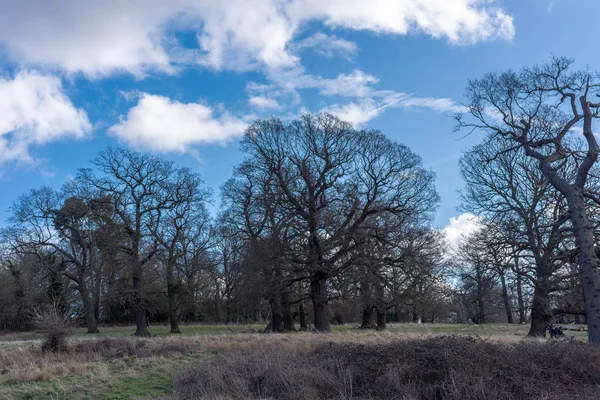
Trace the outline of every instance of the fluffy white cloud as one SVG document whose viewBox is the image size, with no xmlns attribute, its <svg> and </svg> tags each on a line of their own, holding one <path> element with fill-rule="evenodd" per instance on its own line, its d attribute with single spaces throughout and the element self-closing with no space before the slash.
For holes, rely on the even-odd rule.
<svg viewBox="0 0 600 400">
<path fill-rule="evenodd" d="M 185 152 L 195 145 L 214 143 L 224 143 L 242 134 L 247 124 L 243 121 L 226 113 L 216 116 L 214 108 L 198 103 L 181 103 L 162 96 L 143 93 L 140 97 L 138 103 L 128 111 L 127 116 L 121 116 L 121 121 L 109 129 L 109 133 L 113 134 L 122 141 L 134 147 L 159 152 L 167 152 L 174 151 Z"/>
<path fill-rule="evenodd" d="M 372 85 L 377 83 L 379 79 L 360 70 L 355 70 L 349 74 L 341 74 L 332 79 L 326 79 L 320 78 L 315 81 L 315 86 L 322 95 L 333 96 L 337 95 L 351 97 L 371 97 L 373 93 Z"/>
<path fill-rule="evenodd" d="M 281 106 L 276 100 L 263 96 L 252 96 L 249 100 L 250 105 L 258 109 L 263 110 L 276 110 L 281 108 Z"/>
<path fill-rule="evenodd" d="M 83 138 L 91 129 L 91 125 L 88 120 L 87 115 L 82 109 L 77 109 L 71 102 L 64 92 L 61 81 L 56 77 L 33 72 L 21 71 L 12 79 L 0 78 L 0 164 L 12 161 L 29 162 L 34 161 L 29 153 L 30 146 L 40 145 L 67 137 Z"/>
<path fill-rule="evenodd" d="M 494 1 L 485 0 L 329 0 L 296 0 L 289 5 L 289 12 L 298 19 L 321 19 L 329 26 L 371 31 L 381 33 L 404 35 L 411 31 L 419 31 L 437 38 L 446 38 L 453 44 L 469 44 L 499 38 L 511 40 L 515 33 L 511 17 L 493 5 Z"/>
<path fill-rule="evenodd" d="M 360 102 L 351 102 L 341 105 L 337 104 L 327 107 L 323 110 L 332 114 L 345 121 L 351 122 L 356 126 L 360 126 L 379 115 L 379 111 L 372 99 L 366 99 Z"/>
<path fill-rule="evenodd" d="M 272 68 L 278 68 L 295 64 L 299 60 L 288 52 L 287 45 L 292 39 L 298 27 L 299 21 L 295 21 L 287 16 L 285 10 L 288 1 L 266 0 L 230 0 L 226 1 L 218 0 L 190 0 L 190 9 L 203 24 L 198 34 L 198 39 L 203 53 L 199 60 L 201 64 L 217 69 L 232 69 L 241 70 L 254 68 L 258 64 L 262 64 Z"/>
<path fill-rule="evenodd" d="M 348 59 L 351 59 L 353 55 L 358 52 L 358 46 L 354 42 L 339 38 L 334 35 L 330 35 L 320 32 L 298 42 L 294 47 L 295 50 L 311 49 L 316 53 L 331 59 L 337 55 L 340 55 Z"/>
<path fill-rule="evenodd" d="M 95 0 L 83 1 L 61 0 L 20 0 L 18 1 L 2 1 L 2 11 L 0 15 L 0 43 L 12 59 L 25 65 L 32 64 L 59 68 L 69 72 L 83 72 L 92 76 L 105 75 L 121 70 L 140 75 L 149 69 L 165 71 L 172 71 L 171 58 L 167 49 L 167 40 L 165 33 L 170 19 L 177 15 L 185 1 L 177 0 L 167 2 L 160 0 Z"/>
<path fill-rule="evenodd" d="M 215 69 L 251 69 L 261 66 L 276 68 L 294 65 L 299 60 L 293 53 L 293 42 L 303 26 L 312 21 L 323 21 L 327 26 L 395 35 L 419 32 L 457 44 L 467 44 L 499 38 L 509 40 L 515 35 L 512 18 L 501 10 L 493 0 L 231 0 L 89 0 L 83 1 L 61 0 L 0 0 L 0 45 L 11 59 L 23 65 L 43 65 L 71 72 L 82 72 L 91 76 L 101 76 L 125 70 L 140 76 L 150 70 L 172 72 L 177 64 L 195 61 Z M 299 44 L 300 48 L 311 46 L 328 56 L 341 51 L 347 53 L 355 52 L 355 45 L 343 39 L 316 35 Z M 183 49 L 176 39 L 177 32 L 196 32 L 200 49 Z"/>
<path fill-rule="evenodd" d="M 464 213 L 456 217 L 451 217 L 448 225 L 443 230 L 447 241 L 452 249 L 456 249 L 461 239 L 471 234 L 480 228 L 479 218 L 470 213 Z"/>
</svg>

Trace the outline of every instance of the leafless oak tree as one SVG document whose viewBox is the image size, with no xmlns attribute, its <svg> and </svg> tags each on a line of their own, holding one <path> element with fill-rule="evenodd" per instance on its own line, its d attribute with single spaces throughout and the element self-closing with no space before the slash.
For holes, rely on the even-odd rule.
<svg viewBox="0 0 600 400">
<path fill-rule="evenodd" d="M 599 147 L 593 131 L 593 123 L 599 117 L 600 104 L 595 100 L 600 91 L 597 73 L 587 70 L 572 70 L 573 61 L 563 58 L 554 58 L 548 63 L 517 71 L 509 71 L 499 74 L 489 74 L 479 79 L 472 80 L 467 87 L 469 117 L 457 116 L 458 127 L 484 130 L 493 136 L 508 138 L 518 148 L 537 162 L 538 167 L 550 184 L 565 197 L 568 207 L 568 217 L 571 223 L 578 254 L 579 273 L 584 295 L 588 326 L 589 343 L 600 346 L 600 272 L 595 248 L 594 231 L 586 201 L 590 199 L 600 202 L 596 194 L 586 191 L 590 170 L 598 159 Z M 586 145 L 583 151 L 573 145 L 575 135 L 579 135 L 580 130 Z M 570 162 L 576 165 L 576 174 L 569 174 L 570 170 L 563 167 Z"/>
</svg>

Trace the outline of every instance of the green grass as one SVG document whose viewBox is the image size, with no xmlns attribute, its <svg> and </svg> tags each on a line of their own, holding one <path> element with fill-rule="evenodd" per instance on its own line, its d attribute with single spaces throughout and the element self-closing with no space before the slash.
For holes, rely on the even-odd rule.
<svg viewBox="0 0 600 400">
<path fill-rule="evenodd" d="M 408 336 L 438 334 L 475 335 L 488 338 L 500 337 L 509 335 L 525 336 L 529 330 L 529 325 L 503 324 L 466 325 L 454 324 L 388 324 L 387 331 Z M 240 334 L 261 331 L 265 325 L 207 325 L 199 324 L 197 325 L 184 325 L 180 327 L 183 336 L 223 335 Z M 119 326 L 115 327 L 100 327 L 100 333 L 94 334 L 87 334 L 85 328 L 76 328 L 73 337 L 79 339 L 88 339 L 106 337 L 132 336 L 136 329 L 131 326 Z M 44 336 L 36 332 L 27 332 L 23 333 L 0 334 L 0 347 L 8 342 L 41 340 Z M 170 327 L 166 325 L 153 325 L 149 330 L 152 336 L 157 336 L 161 337 L 170 335 Z M 345 332 L 357 330 L 357 324 L 348 324 L 344 325 L 332 325 L 332 332 Z M 564 331 L 568 337 L 573 336 L 578 340 L 587 340 L 587 332 Z"/>
<path fill-rule="evenodd" d="M 253 331 L 258 331 L 264 329 L 265 325 L 184 325 L 179 327 L 183 335 L 188 336 L 217 335 L 247 333 Z M 76 338 L 94 338 L 109 337 L 132 336 L 135 331 L 135 327 L 129 326 L 118 326 L 114 327 L 99 327 L 99 333 L 88 335 L 85 328 L 75 328 L 73 335 Z M 12 333 L 0 334 L 0 343 L 4 342 L 19 341 L 41 340 L 43 335 L 36 332 L 25 332 L 23 333 Z M 166 336 L 170 335 L 170 327 L 166 325 L 153 325 L 148 329 L 152 336 Z"/>
<path fill-rule="evenodd" d="M 25 381 L 16 381 L 0 374 L 0 399 L 4 400 L 13 399 L 23 400 L 28 399 L 56 399 L 113 400 L 138 399 L 152 396 L 153 398 L 170 393 L 172 389 L 172 381 L 175 374 L 184 366 L 199 362 L 209 356 L 205 354 L 198 354 L 168 358 L 160 358 L 140 359 L 131 357 L 109 362 L 93 362 L 88 371 L 78 371 L 39 380 Z"/>
<path fill-rule="evenodd" d="M 529 330 L 529 325 L 507 324 L 487 324 L 479 325 L 473 324 L 469 325 L 455 324 L 392 324 L 387 325 L 387 331 L 402 336 L 439 335 L 466 335 L 479 336 L 483 338 L 497 339 L 501 340 L 509 338 L 514 338 L 518 339 L 526 336 Z M 349 332 L 357 329 L 357 325 L 332 325 L 332 332 Z M 587 332 L 573 331 L 565 331 L 567 338 L 572 336 L 577 340 L 587 340 Z M 576 325 L 568 325 L 574 327 Z"/>
</svg>

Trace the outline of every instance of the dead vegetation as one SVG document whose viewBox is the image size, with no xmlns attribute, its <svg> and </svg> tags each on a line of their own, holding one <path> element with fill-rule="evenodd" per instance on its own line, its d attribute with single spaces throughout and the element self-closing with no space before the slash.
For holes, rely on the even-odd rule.
<svg viewBox="0 0 600 400">
<path fill-rule="evenodd" d="M 41 396 L 47 388 L 60 385 L 70 388 L 76 383 L 87 390 L 90 399 L 96 384 L 108 385 L 121 379 L 124 385 L 132 385 L 134 380 L 138 393 L 154 394 L 152 385 L 160 385 L 163 395 L 172 392 L 173 399 L 464 399 L 548 399 L 552 398 L 589 399 L 600 398 L 600 351 L 582 342 L 536 342 L 514 335 L 492 339 L 452 336 L 401 335 L 390 332 L 368 332 L 356 330 L 325 335 L 308 333 L 272 335 L 252 334 L 197 336 L 171 336 L 147 338 L 123 337 L 109 337 L 97 339 L 69 339 L 66 351 L 42 353 L 38 342 L 4 344 L 0 349 L 0 393 L 3 384 L 8 393 L 37 393 Z M 163 370 L 155 377 L 158 368 Z"/>
<path fill-rule="evenodd" d="M 189 354 L 200 349 L 200 345 L 197 341 L 174 338 L 152 339 L 141 339 L 130 337 L 123 337 L 119 338 L 106 338 L 95 340 L 72 341 L 68 344 L 64 344 L 61 352 L 45 352 L 35 345 L 12 347 L 0 350 L 0 375 L 7 375 L 9 379 L 17 382 L 44 381 L 60 375 L 76 374 L 80 375 L 96 369 L 96 367 L 104 362 L 109 362 L 121 359 L 133 358 L 137 359 L 152 358 L 168 358 Z"/>
<path fill-rule="evenodd" d="M 45 335 L 45 339 L 42 345 L 42 351 L 60 352 L 67 350 L 67 337 L 72 334 L 73 323 L 67 312 L 56 302 L 46 307 L 37 309 L 33 313 L 33 318 L 36 328 Z"/>
<path fill-rule="evenodd" d="M 229 352 L 179 373 L 174 382 L 174 394 L 177 399 L 201 398 L 212 399 L 431 399 L 547 399 L 551 398 L 592 399 L 600 398 L 600 352 L 582 343 L 570 342 L 545 344 L 524 342 L 512 345 L 472 338 L 447 336 L 433 338 L 387 341 L 382 343 L 362 344 L 343 342 L 330 342 L 321 344 L 311 350 L 279 343 L 252 350 Z"/>
</svg>

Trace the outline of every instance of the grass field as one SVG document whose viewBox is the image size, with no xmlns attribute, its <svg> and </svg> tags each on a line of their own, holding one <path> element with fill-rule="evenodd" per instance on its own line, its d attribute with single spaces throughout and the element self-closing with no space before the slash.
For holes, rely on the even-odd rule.
<svg viewBox="0 0 600 400">
<path fill-rule="evenodd" d="M 331 334 L 296 333 L 269 335 L 254 333 L 264 327 L 249 325 L 191 325 L 181 327 L 182 335 L 169 335 L 167 326 L 151 326 L 152 339 L 140 339 L 131 337 L 133 327 L 104 327 L 99 334 L 87 335 L 84 330 L 77 330 L 70 340 L 71 349 L 69 353 L 42 355 L 40 349 L 41 335 L 37 333 L 9 334 L 0 335 L 0 399 L 151 399 L 168 398 L 174 377 L 182 368 L 209 360 L 218 355 L 240 350 L 254 350 L 275 345 L 309 351 L 326 342 L 368 344 L 389 343 L 395 340 L 448 335 L 465 335 L 506 343 L 517 343 L 524 340 L 528 326 L 497 324 L 482 325 L 418 324 L 389 324 L 387 332 L 363 331 L 353 325 L 333 326 Z M 578 340 L 586 340 L 586 332 L 566 332 Z"/>
</svg>

